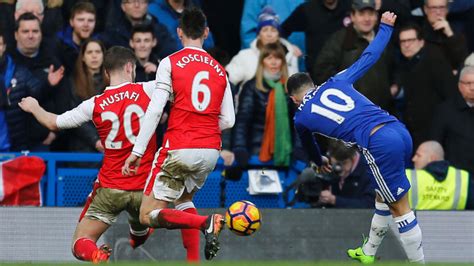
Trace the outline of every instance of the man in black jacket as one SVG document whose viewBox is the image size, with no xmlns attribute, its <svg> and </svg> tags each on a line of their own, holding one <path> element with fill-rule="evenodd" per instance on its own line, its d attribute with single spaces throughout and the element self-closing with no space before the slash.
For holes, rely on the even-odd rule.
<svg viewBox="0 0 474 266">
<path fill-rule="evenodd" d="M 128 47 L 130 38 L 131 37 L 132 27 L 138 24 L 150 24 L 153 28 L 157 42 L 157 46 L 152 50 L 156 57 L 163 58 L 169 55 L 177 50 L 177 45 L 175 40 L 171 36 L 166 27 L 153 17 L 147 13 L 148 4 L 148 0 L 137 0 L 133 1 L 129 0 L 122 0 L 121 8 L 122 10 L 122 16 L 116 17 L 110 17 L 109 21 L 107 21 L 107 29 L 100 37 L 107 47 L 116 45 Z"/>
<path fill-rule="evenodd" d="M 375 0 L 353 0 L 351 15 L 352 24 L 338 31 L 329 37 L 320 52 L 312 69 L 311 76 L 317 85 L 324 82 L 329 78 L 339 72 L 347 68 L 355 62 L 373 39 L 375 35 L 375 31 L 378 19 L 378 14 L 375 8 Z M 393 111 L 393 101 L 390 92 L 390 87 L 392 79 L 392 62 L 391 49 L 386 49 L 377 62 L 365 75 L 353 85 L 356 89 L 374 103 L 383 109 L 389 111 Z"/>
<path fill-rule="evenodd" d="M 474 172 L 474 94 L 474 66 L 466 66 L 461 71 L 458 84 L 459 93 L 450 100 L 443 103 L 434 111 L 432 126 L 432 138 L 440 143 L 443 147 L 446 153 L 446 159 L 450 161 L 455 167 L 467 170 L 472 173 Z"/>
<path fill-rule="evenodd" d="M 33 13 L 24 13 L 18 19 L 15 26 L 15 38 L 17 42 L 16 47 L 10 49 L 13 60 L 17 65 L 21 65 L 25 67 L 32 73 L 35 78 L 41 82 L 41 93 L 38 99 L 51 110 L 55 107 L 55 100 L 58 101 L 61 99 L 56 99 L 61 85 L 60 83 L 64 74 L 64 67 L 60 65 L 59 61 L 55 55 L 55 52 L 50 49 L 55 46 L 43 39 L 40 20 Z M 30 129 L 35 132 L 36 138 L 28 149 L 32 151 L 40 151 L 49 150 L 49 147 L 56 138 L 55 133 L 49 131 L 38 124 L 38 128 Z"/>
<path fill-rule="evenodd" d="M 455 31 L 447 19 L 448 11 L 448 0 L 426 0 L 423 9 L 426 16 L 426 20 L 423 23 L 422 31 L 426 41 L 437 46 L 442 50 L 446 57 L 448 59 L 453 70 L 457 70 L 461 66 L 463 61 L 468 54 L 467 46 L 465 38 L 461 33 Z"/>
<path fill-rule="evenodd" d="M 403 121 L 411 133 L 413 141 L 413 146 L 416 147 L 424 141 L 429 140 L 431 126 L 431 122 L 436 105 L 451 97 L 456 93 L 455 86 L 455 80 L 449 62 L 439 48 L 426 42 L 421 35 L 421 30 L 419 26 L 415 24 L 411 24 L 401 28 L 399 34 L 399 43 L 402 56 L 395 72 L 396 77 L 395 81 L 399 91 L 399 95 L 403 95 L 403 108 L 401 108 L 401 116 Z"/>
<path fill-rule="evenodd" d="M 19 108 L 18 104 L 22 98 L 29 96 L 39 97 L 41 93 L 41 83 L 24 67 L 16 64 L 12 58 L 5 53 L 6 49 L 6 42 L 4 34 L 0 32 L 0 151 L 17 151 L 26 150 L 30 148 L 36 138 L 38 131 L 33 129 L 40 126 L 31 115 L 24 112 Z"/>
</svg>

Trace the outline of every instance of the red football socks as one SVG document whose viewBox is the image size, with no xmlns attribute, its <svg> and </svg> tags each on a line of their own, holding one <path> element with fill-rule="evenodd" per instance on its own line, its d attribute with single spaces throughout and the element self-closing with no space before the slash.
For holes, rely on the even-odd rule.
<svg viewBox="0 0 474 266">
<path fill-rule="evenodd" d="M 162 209 L 159 213 L 158 218 L 158 222 L 160 227 L 170 229 L 196 229 L 200 230 L 204 228 L 207 216 L 203 216 L 173 209 Z"/>
<path fill-rule="evenodd" d="M 187 261 L 190 262 L 199 262 L 200 259 L 199 254 L 199 239 L 200 241 L 199 235 L 200 231 L 195 229 L 181 229 L 181 234 L 184 248 L 187 250 Z M 189 208 L 182 211 L 184 212 L 197 215 L 198 213 L 196 209 L 194 208 Z"/>
<path fill-rule="evenodd" d="M 92 256 L 94 251 L 98 250 L 98 247 L 97 247 L 95 242 L 90 239 L 86 238 L 78 238 L 74 244 L 73 249 L 73 254 L 77 259 L 85 261 L 90 261 L 92 260 Z"/>
<path fill-rule="evenodd" d="M 145 233 L 137 235 L 133 233 L 132 232 L 131 230 L 129 233 L 129 242 L 132 248 L 135 249 L 145 243 L 146 241 L 153 232 L 155 230 L 152 228 L 148 228 L 148 232 L 147 230 Z"/>
</svg>

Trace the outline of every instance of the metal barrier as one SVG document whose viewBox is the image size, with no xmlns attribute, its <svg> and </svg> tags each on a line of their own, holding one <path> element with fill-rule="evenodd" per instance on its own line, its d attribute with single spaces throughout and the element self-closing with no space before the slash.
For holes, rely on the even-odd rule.
<svg viewBox="0 0 474 266">
<path fill-rule="evenodd" d="M 98 173 L 98 169 L 70 167 L 67 164 L 83 162 L 101 162 L 104 154 L 96 153 L 25 153 L 0 153 L 0 161 L 26 155 L 31 156 L 37 156 L 44 159 L 47 166 L 46 173 L 42 180 L 43 200 L 45 206 L 82 206 L 92 189 L 93 183 Z M 233 202 L 239 200 L 248 200 L 254 202 L 258 206 L 264 208 L 282 208 L 286 207 L 282 194 L 264 195 L 250 195 L 248 192 L 248 174 L 245 170 L 240 181 L 225 180 L 222 175 L 224 168 L 223 162 L 220 158 L 215 169 L 209 176 L 205 184 L 196 194 L 194 200 L 195 205 L 199 208 L 210 208 L 227 207 Z M 304 163 L 298 161 L 288 168 L 279 168 L 278 171 L 281 182 L 284 189 L 294 181 L 301 170 L 305 167 Z M 264 163 L 260 162 L 257 157 L 252 157 L 249 161 L 249 168 L 258 169 L 273 169 L 272 162 Z M 307 207 L 307 205 L 301 204 L 294 207 Z"/>
</svg>

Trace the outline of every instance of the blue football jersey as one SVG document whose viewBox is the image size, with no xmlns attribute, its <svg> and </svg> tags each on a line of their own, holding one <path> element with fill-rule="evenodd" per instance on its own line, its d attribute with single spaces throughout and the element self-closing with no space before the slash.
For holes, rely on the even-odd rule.
<svg viewBox="0 0 474 266">
<path fill-rule="evenodd" d="M 319 149 L 313 138 L 313 133 L 317 133 L 332 138 L 338 139 L 351 144 L 356 144 L 362 147 L 367 147 L 370 131 L 379 124 L 397 121 L 395 117 L 390 115 L 365 97 L 354 88 L 353 84 L 374 65 L 382 53 L 390 38 L 393 28 L 390 26 L 382 23 L 376 36 L 370 44 L 364 51 L 359 59 L 355 63 L 345 70 L 340 72 L 318 87 L 308 92 L 305 96 L 294 117 L 295 125 L 305 147 L 307 148 L 312 160 L 319 165 L 321 164 L 320 154 Z"/>
</svg>

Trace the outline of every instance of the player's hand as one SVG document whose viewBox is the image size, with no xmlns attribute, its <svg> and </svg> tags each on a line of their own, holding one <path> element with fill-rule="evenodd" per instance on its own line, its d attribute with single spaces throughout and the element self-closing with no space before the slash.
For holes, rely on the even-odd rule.
<svg viewBox="0 0 474 266">
<path fill-rule="evenodd" d="M 52 144 L 52 143 L 56 138 L 56 134 L 53 132 L 49 132 L 48 136 L 44 139 L 42 143 L 43 145 L 47 145 L 47 146 Z"/>
<path fill-rule="evenodd" d="M 39 104 L 37 100 L 35 98 L 31 97 L 25 97 L 27 98 L 22 98 L 22 99 L 18 104 L 20 108 L 24 111 L 29 113 L 33 113 L 39 106 Z"/>
<path fill-rule="evenodd" d="M 450 37 L 454 34 L 451 28 L 449 23 L 446 19 L 442 18 L 439 19 L 441 20 L 436 21 L 432 26 L 435 31 L 440 30 L 442 30 L 444 34 L 448 37 Z"/>
<path fill-rule="evenodd" d="M 387 24 L 391 26 L 394 26 L 397 16 L 395 13 L 387 11 L 383 13 L 381 18 L 381 22 Z"/>
<path fill-rule="evenodd" d="M 54 66 L 52 65 L 50 65 L 48 73 L 48 81 L 51 86 L 55 86 L 60 82 L 64 75 L 64 67 L 62 66 L 55 71 L 54 70 Z"/>
<path fill-rule="evenodd" d="M 140 164 L 141 158 L 133 154 L 129 154 L 131 155 L 126 159 L 124 166 L 122 168 L 122 174 L 125 175 L 132 175 L 137 173 L 138 168 Z"/>
<path fill-rule="evenodd" d="M 335 205 L 336 201 L 336 196 L 332 194 L 333 193 L 329 190 L 323 190 L 320 195 L 319 198 L 319 202 L 323 203 L 324 204 Z"/>
<path fill-rule="evenodd" d="M 224 166 L 231 166 L 233 163 L 235 159 L 235 157 L 234 153 L 228 150 L 223 150 L 220 152 L 220 156 L 223 158 L 224 162 Z"/>
<path fill-rule="evenodd" d="M 146 62 L 148 63 L 145 63 L 143 67 L 144 67 L 144 72 L 148 74 L 153 73 L 157 71 L 157 65 L 150 62 Z"/>
</svg>

